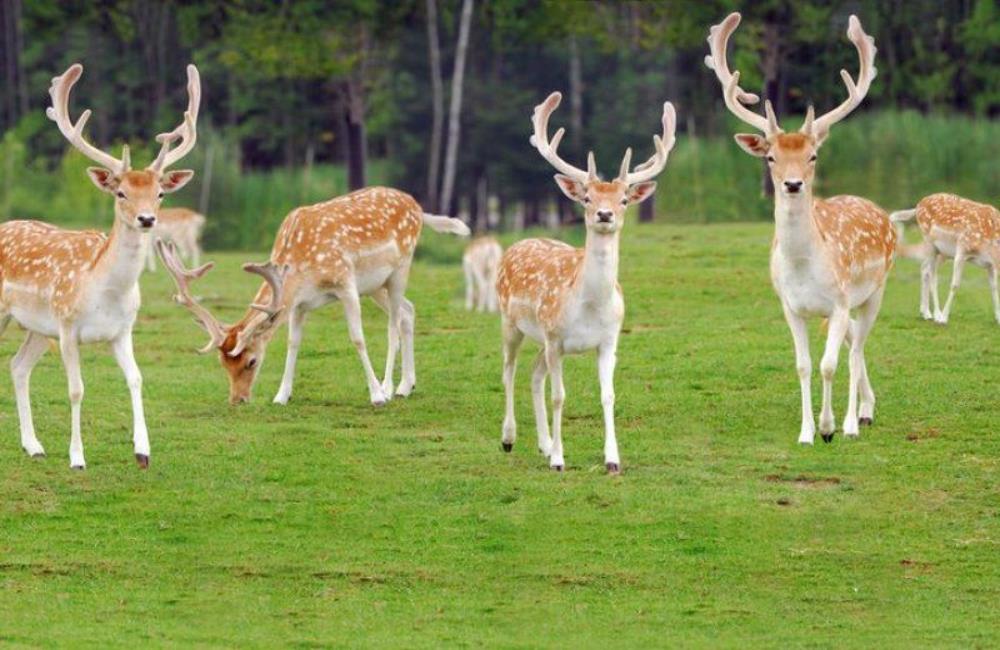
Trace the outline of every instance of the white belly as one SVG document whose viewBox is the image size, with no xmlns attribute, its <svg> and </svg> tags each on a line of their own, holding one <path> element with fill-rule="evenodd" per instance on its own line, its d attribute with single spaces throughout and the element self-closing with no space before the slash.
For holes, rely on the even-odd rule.
<svg viewBox="0 0 1000 650">
<path fill-rule="evenodd" d="M 140 304 L 140 296 L 138 286 L 134 288 L 123 295 L 98 295 L 92 306 L 81 313 L 76 322 L 79 342 L 85 343 L 109 341 L 115 339 L 133 326 Z"/>
<path fill-rule="evenodd" d="M 813 259 L 788 261 L 776 251 L 772 261 L 772 271 L 775 288 L 781 298 L 796 315 L 803 316 L 828 316 L 832 313 L 838 294 L 838 290 L 832 274 Z"/>
<path fill-rule="evenodd" d="M 567 307 L 566 325 L 563 331 L 563 351 L 569 354 L 595 349 L 601 344 L 611 339 L 620 329 L 624 313 L 624 305 L 621 296 L 615 291 L 610 302 L 597 303 L 589 302 L 570 303 Z"/>
</svg>

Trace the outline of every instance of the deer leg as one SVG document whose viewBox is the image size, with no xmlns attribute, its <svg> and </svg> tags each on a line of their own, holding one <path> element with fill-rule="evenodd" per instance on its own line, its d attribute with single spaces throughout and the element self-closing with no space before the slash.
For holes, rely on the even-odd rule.
<svg viewBox="0 0 1000 650">
<path fill-rule="evenodd" d="M 356 287 L 353 283 L 339 290 L 337 296 L 343 305 L 350 338 L 356 349 L 362 364 L 369 390 L 371 403 L 376 406 L 382 406 L 389 400 L 383 391 L 380 383 L 376 377 L 368 355 L 364 336 L 360 303 L 360 298 Z"/>
<path fill-rule="evenodd" d="M 992 298 L 992 302 L 994 309 L 995 318 L 999 324 L 1000 322 L 1000 291 L 998 291 L 998 271 L 997 266 L 995 263 L 988 266 L 988 276 Z"/>
<path fill-rule="evenodd" d="M 476 295 L 476 277 L 471 262 L 463 259 L 463 270 L 465 278 L 465 309 L 471 311 L 474 306 Z"/>
<path fill-rule="evenodd" d="M 783 303 L 784 315 L 792 335 L 796 357 L 796 369 L 800 381 L 801 397 L 801 427 L 798 442 L 802 444 L 814 444 L 815 425 L 811 395 L 811 377 L 812 367 L 809 349 L 808 332 L 805 320 L 793 312 Z"/>
<path fill-rule="evenodd" d="M 934 256 L 934 260 L 931 267 L 931 295 L 933 303 L 933 310 L 935 319 L 941 314 L 941 310 L 939 294 L 939 286 L 938 271 L 945 257 L 935 251 Z"/>
<path fill-rule="evenodd" d="M 487 276 L 487 287 L 483 290 L 487 292 L 488 300 L 488 311 L 494 313 L 498 311 L 498 299 L 496 287 L 497 277 L 497 267 L 493 266 Z"/>
<path fill-rule="evenodd" d="M 550 456 L 552 443 L 549 430 L 545 396 L 545 382 L 548 371 L 544 350 L 540 350 L 536 358 L 532 376 L 532 394 L 538 440 L 538 450 L 546 457 Z"/>
<path fill-rule="evenodd" d="M 61 354 L 67 375 L 69 397 L 71 405 L 71 423 L 70 464 L 73 469 L 84 469 L 86 464 L 84 457 L 81 429 L 81 407 L 84 391 L 81 373 L 79 355 L 79 345 L 74 331 L 67 327 L 61 327 L 59 341 Z"/>
<path fill-rule="evenodd" d="M 135 457 L 140 467 L 144 469 L 148 467 L 150 458 L 150 445 L 144 411 L 142 396 L 142 377 L 134 356 L 132 337 L 131 329 L 111 343 L 112 352 L 119 366 L 123 372 L 131 397 L 133 416 L 133 437 Z"/>
<path fill-rule="evenodd" d="M 884 293 L 884 286 L 859 308 L 857 317 L 850 322 L 849 381 L 849 392 L 848 405 L 843 424 L 844 436 L 858 436 L 860 424 L 872 424 L 874 411 L 875 397 L 868 378 L 864 353 L 864 347 L 868 336 L 874 324 L 880 309 Z M 857 403 L 859 392 L 861 403 L 859 416 Z"/>
<path fill-rule="evenodd" d="M 547 337 L 544 350 L 551 380 L 552 420 L 552 445 L 550 458 L 550 468 L 556 471 L 562 471 L 565 465 L 561 432 L 562 424 L 562 413 L 565 396 L 562 373 L 562 356 L 559 341 Z"/>
<path fill-rule="evenodd" d="M 274 398 L 273 403 L 286 405 L 292 396 L 298 352 L 300 347 L 307 312 L 300 307 L 294 307 L 289 311 L 288 328 L 288 339 L 284 371 L 278 392 Z"/>
<path fill-rule="evenodd" d="M 490 292 L 491 290 L 487 273 L 482 268 L 476 269 L 477 295 L 477 311 L 482 312 L 488 311 L 490 303 Z"/>
<path fill-rule="evenodd" d="M 388 344 L 385 369 L 382 387 L 387 396 L 391 396 L 392 390 L 395 360 L 400 347 L 400 328 L 394 321 L 390 304 L 389 293 L 387 287 L 382 287 L 370 295 L 387 316 Z"/>
<path fill-rule="evenodd" d="M 921 315 L 924 320 L 933 320 L 933 313 L 930 307 L 930 303 L 932 282 L 936 281 L 936 275 L 934 267 L 936 262 L 937 253 L 932 247 L 921 260 L 921 280 L 920 311 Z M 935 302 L 935 310 L 937 306 Z"/>
<path fill-rule="evenodd" d="M 386 286 L 388 293 L 388 345 L 389 349 L 382 388 L 389 399 L 393 394 L 394 365 L 401 335 L 405 298 L 404 293 L 409 269 L 407 265 L 394 271 L 387 281 Z"/>
<path fill-rule="evenodd" d="M 620 470 L 620 462 L 615 430 L 614 415 L 615 394 L 614 389 L 614 372 L 616 364 L 617 332 L 615 337 L 598 348 L 598 370 L 601 393 L 601 399 L 605 428 L 605 441 L 604 450 L 606 469 L 611 474 L 618 474 Z"/>
<path fill-rule="evenodd" d="M 514 411 L 514 383 L 518 354 L 524 339 L 524 334 L 505 318 L 502 324 L 503 350 L 503 380 L 505 391 L 505 415 L 502 427 L 502 447 L 504 451 L 510 452 L 516 439 L 516 421 Z"/>
<path fill-rule="evenodd" d="M 827 440 L 832 437 L 835 427 L 832 405 L 832 397 L 833 379 L 838 363 L 839 351 L 844 342 L 850 323 L 849 312 L 846 307 L 836 307 L 830 317 L 828 335 L 820 367 L 823 382 L 822 403 L 819 425 L 820 434 Z"/>
<path fill-rule="evenodd" d="M 405 266 L 400 268 L 390 279 L 389 302 L 395 301 L 397 312 L 397 327 L 402 353 L 402 371 L 400 384 L 396 388 L 395 395 L 404 397 L 409 396 L 413 391 L 416 382 L 415 369 L 414 346 L 415 309 L 412 303 L 404 296 L 410 270 L 410 261 Z"/>
<path fill-rule="evenodd" d="M 155 259 L 156 255 L 154 246 L 156 239 L 156 235 L 151 235 L 148 239 L 145 249 L 146 263 L 146 269 L 151 272 L 156 272 L 156 266 Z"/>
<path fill-rule="evenodd" d="M 945 324 L 948 322 L 950 311 L 956 292 L 960 285 L 962 273 L 965 262 L 965 252 L 960 244 L 956 249 L 953 265 L 953 273 L 949 293 L 944 306 L 940 314 L 936 316 L 935 321 L 940 324 Z"/>
<path fill-rule="evenodd" d="M 45 337 L 35 333 L 29 332 L 17 353 L 11 361 L 11 372 L 15 393 L 20 426 L 22 447 L 29 456 L 36 457 L 45 456 L 45 452 L 35 433 L 30 402 L 30 394 L 29 389 L 32 370 L 48 348 L 48 342 Z"/>
</svg>

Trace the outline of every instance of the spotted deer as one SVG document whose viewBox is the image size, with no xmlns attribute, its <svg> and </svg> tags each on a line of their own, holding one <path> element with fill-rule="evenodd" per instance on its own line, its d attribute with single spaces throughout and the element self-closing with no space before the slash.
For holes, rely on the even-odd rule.
<svg viewBox="0 0 1000 650">
<path fill-rule="evenodd" d="M 955 295 L 960 284 L 964 265 L 967 260 L 985 268 L 988 272 L 995 318 L 1000 324 L 1000 300 L 997 277 L 1000 260 L 1000 212 L 993 206 L 975 202 L 949 193 L 936 193 L 922 199 L 915 208 L 891 213 L 890 219 L 899 225 L 902 240 L 902 223 L 915 217 L 923 238 L 923 245 L 900 247 L 902 255 L 916 259 L 921 262 L 921 289 L 920 310 L 923 318 L 942 324 L 947 324 Z M 940 305 L 938 289 L 938 268 L 944 257 L 954 258 L 954 265 L 949 295 L 942 309 Z M 929 307 L 933 297 L 933 314 Z"/>
<path fill-rule="evenodd" d="M 511 451 L 517 434 L 514 410 L 514 381 L 517 357 L 525 336 L 543 345 L 534 363 L 532 390 L 539 449 L 548 458 L 551 469 L 562 472 L 564 461 L 561 420 L 565 394 L 562 371 L 562 356 L 596 349 L 605 431 L 604 457 L 607 471 L 615 475 L 621 470 L 614 424 L 614 373 L 619 333 L 624 315 L 624 300 L 618 280 L 619 242 L 626 208 L 651 196 L 657 184 L 652 180 L 663 170 L 675 139 L 675 110 L 669 102 L 663 105 L 662 135 L 654 135 L 655 152 L 649 160 L 630 172 L 631 149 L 626 151 L 617 177 L 607 182 L 599 179 L 593 153 L 589 153 L 587 171 L 572 166 L 556 154 L 565 129 L 559 129 L 550 141 L 548 137 L 548 119 L 561 102 L 561 93 L 553 93 L 533 111 L 531 144 L 559 173 L 554 178 L 562 193 L 585 208 L 586 242 L 582 250 L 551 239 L 526 239 L 511 246 L 502 257 L 497 281 L 502 327 L 506 411 L 502 428 L 502 449 Z M 544 395 L 546 377 L 551 377 L 552 425 L 550 436 Z"/>
<path fill-rule="evenodd" d="M 201 82 L 196 67 L 187 67 L 189 103 L 182 124 L 173 131 L 156 136 L 162 147 L 153 163 L 144 170 L 132 170 L 127 146 L 119 160 L 86 142 L 82 132 L 92 112 L 86 109 L 75 124 L 70 120 L 68 106 L 70 93 L 84 68 L 77 63 L 52 81 L 50 92 L 52 105 L 46 112 L 73 147 L 101 166 L 87 168 L 88 176 L 99 189 L 115 197 L 115 220 L 109 235 L 94 231 L 69 231 L 39 221 L 11 221 L 0 225 L 0 318 L 5 326 L 13 319 L 28 332 L 11 365 L 23 449 L 31 456 L 44 456 L 44 450 L 34 431 L 28 387 L 32 370 L 48 347 L 48 338 L 57 338 L 68 381 L 71 416 L 70 466 L 78 470 L 85 467 L 80 418 L 84 388 L 81 374 L 79 348 L 80 343 L 110 342 L 113 354 L 125 376 L 132 402 L 134 455 L 141 469 L 150 463 L 150 446 L 143 408 L 141 374 L 134 358 L 132 332 L 140 304 L 138 281 L 161 199 L 184 186 L 194 174 L 189 170 L 166 171 L 195 147 Z"/>
<path fill-rule="evenodd" d="M 766 160 L 775 189 L 775 229 L 770 262 L 771 278 L 793 338 L 802 400 L 802 419 L 799 443 L 813 444 L 815 428 L 810 389 L 811 367 L 806 321 L 812 315 L 830 319 L 826 343 L 820 366 L 824 389 L 818 429 L 825 443 L 832 441 L 835 426 L 832 408 L 832 385 L 841 344 L 849 340 L 849 400 L 843 424 L 844 436 L 858 436 L 860 424 L 872 424 L 875 400 L 866 369 L 864 345 L 879 312 L 896 245 L 896 234 L 885 212 L 869 200 L 852 196 L 837 196 L 827 199 L 813 198 L 812 188 L 818 152 L 833 125 L 843 119 L 862 102 L 876 74 L 874 59 L 876 51 L 873 39 L 864 32 L 856 16 L 850 16 L 847 35 L 857 49 L 861 69 L 856 82 L 845 69 L 841 71 L 849 97 L 833 110 L 817 118 L 811 105 L 800 131 L 788 134 L 780 128 L 769 101 L 765 103 L 766 118 L 743 106 L 760 100 L 739 87 L 739 71 L 730 72 L 726 58 L 727 41 L 742 19 L 739 13 L 731 13 L 721 24 L 712 26 L 708 40 L 711 54 L 704 60 L 720 81 L 726 106 L 737 117 L 764 134 L 736 134 L 736 142 L 749 154 Z M 856 399 L 861 391 L 860 418 Z"/>
<path fill-rule="evenodd" d="M 161 208 L 158 213 L 152 239 L 163 239 L 175 242 L 178 250 L 182 257 L 190 261 L 193 266 L 199 266 L 201 255 L 200 240 L 205 221 L 204 216 L 190 209 L 182 207 L 174 208 Z M 155 250 L 151 245 L 147 255 L 147 270 L 154 272 L 156 268 L 155 260 L 156 254 Z"/>
<path fill-rule="evenodd" d="M 466 289 L 465 308 L 469 310 L 496 312 L 498 308 L 496 293 L 496 282 L 498 266 L 503 252 L 501 244 L 493 236 L 482 236 L 475 239 L 468 245 L 463 255 L 462 262 L 465 277 Z"/>
<path fill-rule="evenodd" d="M 335 300 L 342 303 L 349 334 L 362 363 L 372 405 L 381 406 L 392 397 L 395 356 L 402 345 L 402 377 L 394 395 L 407 397 L 415 386 L 413 327 L 416 310 L 404 295 L 415 248 L 424 224 L 437 231 L 465 236 L 470 232 L 460 220 L 425 213 L 410 195 L 394 189 L 373 186 L 318 204 L 297 208 L 287 215 L 276 236 L 269 261 L 264 264 L 245 264 L 244 270 L 262 276 L 263 281 L 246 313 L 233 325 L 222 324 L 190 295 L 189 282 L 204 275 L 212 266 L 211 262 L 191 271 L 182 265 L 173 246 L 158 242 L 157 247 L 179 290 L 175 300 L 190 310 L 211 338 L 201 352 L 216 350 L 229 379 L 229 399 L 232 404 L 248 402 L 270 341 L 279 325 L 288 322 L 288 347 L 282 382 L 273 402 L 285 405 L 291 398 L 297 357 L 307 313 Z M 368 356 L 362 325 L 360 296 L 370 295 L 388 315 L 388 350 L 384 379 L 379 383 Z"/>
</svg>

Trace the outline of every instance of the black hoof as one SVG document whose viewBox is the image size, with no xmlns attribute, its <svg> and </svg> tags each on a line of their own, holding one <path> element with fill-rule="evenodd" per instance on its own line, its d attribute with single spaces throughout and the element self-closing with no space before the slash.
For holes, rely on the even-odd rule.
<svg viewBox="0 0 1000 650">
<path fill-rule="evenodd" d="M 85 465 L 75 465 L 71 466 L 71 470 L 82 471 L 85 469 Z"/>
<path fill-rule="evenodd" d="M 860 426 L 871 426 L 873 423 L 873 419 L 869 417 L 861 417 L 863 418 L 859 418 L 858 422 Z"/>
<path fill-rule="evenodd" d="M 555 471 L 556 472 L 562 472 L 564 468 L 563 465 L 553 465 L 552 467 L 551 465 L 551 470 Z"/>
<path fill-rule="evenodd" d="M 834 433 L 832 431 L 831 433 L 827 433 L 821 434 L 821 436 L 822 440 L 826 443 L 830 443 L 832 442 L 834 437 Z"/>
<path fill-rule="evenodd" d="M 606 463 L 606 467 L 607 471 L 610 475 L 616 475 L 620 474 L 620 467 L 618 463 L 608 462 L 610 463 Z"/>
<path fill-rule="evenodd" d="M 507 453 L 511 452 L 513 448 L 513 443 L 506 442 L 502 442 L 501 445 L 503 451 Z"/>
<path fill-rule="evenodd" d="M 149 466 L 150 459 L 148 455 L 140 454 L 136 453 L 135 457 L 138 464 L 139 468 L 143 469 L 147 469 Z"/>
</svg>

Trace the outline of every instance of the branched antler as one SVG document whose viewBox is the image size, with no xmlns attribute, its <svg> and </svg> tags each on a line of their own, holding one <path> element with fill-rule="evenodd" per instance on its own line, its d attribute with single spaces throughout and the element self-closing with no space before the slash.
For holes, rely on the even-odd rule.
<svg viewBox="0 0 1000 650">
<path fill-rule="evenodd" d="M 207 345 L 200 349 L 198 353 L 205 353 L 211 350 L 222 346 L 226 338 L 226 331 L 228 327 L 219 322 L 215 317 L 192 296 L 189 286 L 190 282 L 201 277 L 215 265 L 211 262 L 207 263 L 193 270 L 186 269 L 178 258 L 176 248 L 173 242 L 166 243 L 159 238 L 156 242 L 157 252 L 177 286 L 178 292 L 174 297 L 175 302 L 185 307 L 194 315 L 197 322 L 209 333 L 211 340 Z"/>
<path fill-rule="evenodd" d="M 195 65 L 187 65 L 187 71 L 188 81 L 187 88 L 189 99 L 188 107 L 184 114 L 183 122 L 171 132 L 163 133 L 156 136 L 156 140 L 161 143 L 161 149 L 153 163 L 148 168 L 153 171 L 160 172 L 177 162 L 193 149 L 197 139 L 196 126 L 200 104 L 201 90 L 200 75 Z M 177 139 L 180 143 L 176 148 L 172 148 Z"/>
<path fill-rule="evenodd" d="M 270 261 L 264 264 L 248 263 L 243 265 L 243 269 L 247 272 L 259 275 L 270 285 L 271 293 L 270 300 L 267 306 L 255 303 L 251 304 L 251 308 L 264 314 L 265 318 L 259 319 L 242 330 L 237 336 L 236 345 L 228 354 L 233 357 L 239 356 L 253 338 L 275 326 L 282 309 L 284 282 L 289 266 L 279 267 Z"/>
<path fill-rule="evenodd" d="M 90 144 L 83 138 L 83 130 L 92 113 L 88 108 L 81 115 L 78 121 L 74 124 L 69 116 L 68 104 L 71 90 L 82 75 L 83 66 L 78 63 L 69 67 L 63 74 L 52 79 L 49 91 L 53 106 L 47 108 L 46 114 L 49 119 L 55 122 L 60 131 L 75 148 L 88 158 L 116 174 L 128 171 L 130 163 L 127 145 L 124 149 L 122 159 L 118 159 Z"/>
</svg>

